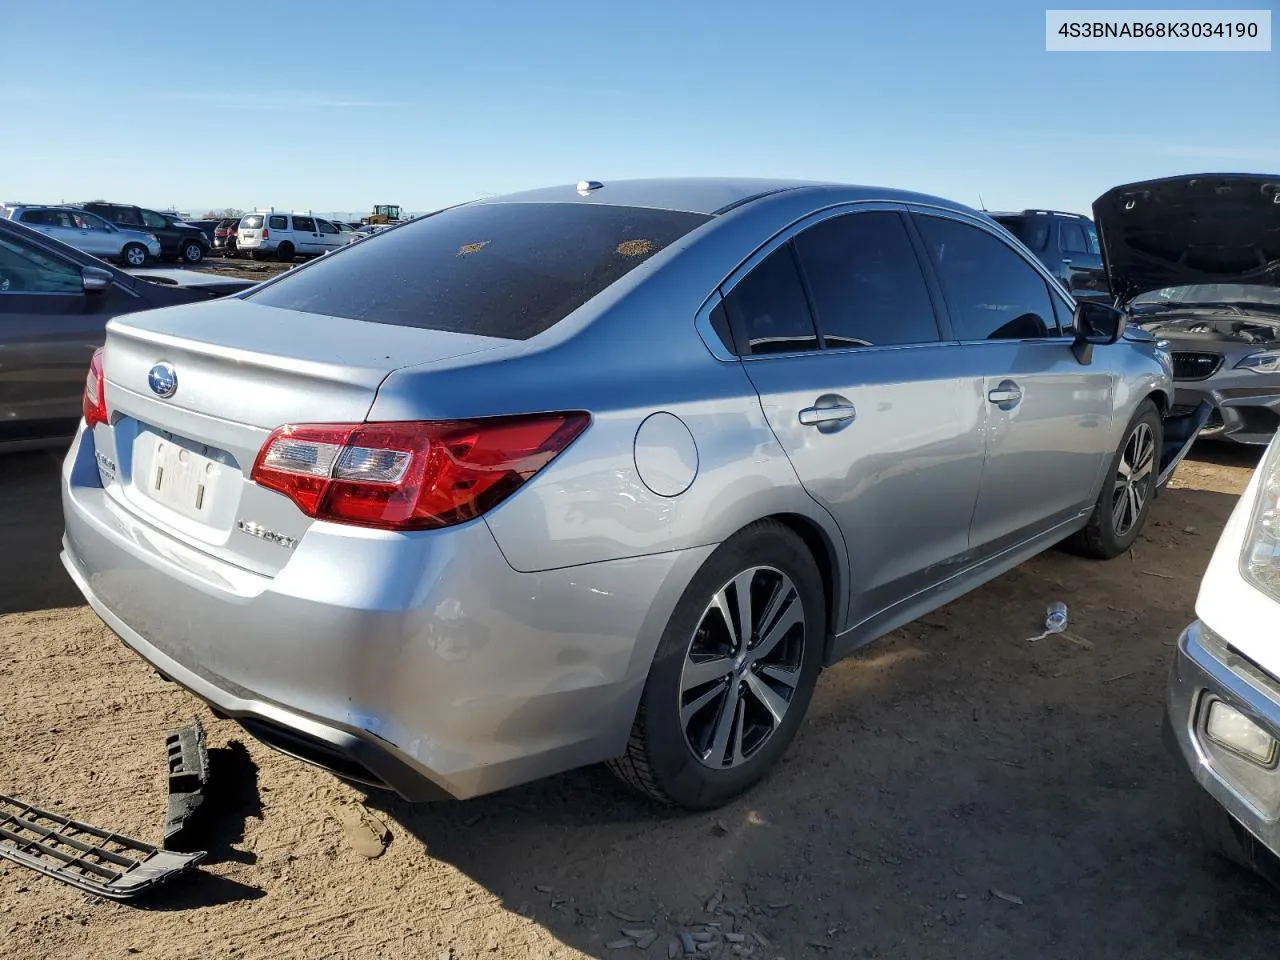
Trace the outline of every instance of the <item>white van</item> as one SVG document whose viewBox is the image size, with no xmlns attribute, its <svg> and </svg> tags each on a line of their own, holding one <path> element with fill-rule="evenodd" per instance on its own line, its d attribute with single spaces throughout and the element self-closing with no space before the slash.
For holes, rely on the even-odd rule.
<svg viewBox="0 0 1280 960">
<path fill-rule="evenodd" d="M 268 255 L 289 262 L 299 256 L 318 256 L 346 245 L 351 231 L 342 225 L 308 214 L 267 211 L 243 215 L 239 225 L 236 244 L 239 251 L 246 251 L 255 256 Z"/>
</svg>

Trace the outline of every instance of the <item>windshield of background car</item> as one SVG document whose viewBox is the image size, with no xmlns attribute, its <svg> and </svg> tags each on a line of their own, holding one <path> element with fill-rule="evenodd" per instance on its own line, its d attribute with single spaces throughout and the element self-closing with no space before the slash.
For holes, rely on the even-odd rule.
<svg viewBox="0 0 1280 960">
<path fill-rule="evenodd" d="M 246 215 L 240 222 L 239 226 L 249 229 L 261 228 L 263 221 L 263 217 L 259 215 Z"/>
<path fill-rule="evenodd" d="M 528 339 L 546 330 L 664 248 L 710 219 L 707 215 L 679 211 L 580 203 L 487 203 L 458 207 L 396 227 L 286 276 L 246 298 L 258 304 L 349 319 L 514 340 Z"/>
<path fill-rule="evenodd" d="M 1143 293 L 1131 301 L 1131 307 L 1157 308 L 1165 304 L 1226 303 L 1245 305 L 1252 303 L 1271 306 L 1280 306 L 1280 287 L 1258 284 L 1223 283 L 1219 284 L 1199 284 L 1169 287 Z"/>
</svg>

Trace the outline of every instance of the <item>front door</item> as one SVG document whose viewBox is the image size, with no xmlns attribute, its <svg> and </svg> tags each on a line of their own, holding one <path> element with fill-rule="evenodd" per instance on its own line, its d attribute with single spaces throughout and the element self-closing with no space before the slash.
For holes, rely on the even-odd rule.
<svg viewBox="0 0 1280 960">
<path fill-rule="evenodd" d="M 39 436 L 70 434 L 81 412 L 85 378 L 93 349 L 103 342 L 105 322 L 117 297 L 129 296 L 113 286 L 102 292 L 85 293 L 79 265 L 10 236 L 0 238 L 0 373 L 0 442 Z"/>
<path fill-rule="evenodd" d="M 315 219 L 309 216 L 293 216 L 293 233 L 296 250 L 300 254 L 312 256 L 323 252 L 319 228 Z"/>
<path fill-rule="evenodd" d="M 142 216 L 144 223 L 143 232 L 154 233 L 161 245 L 163 256 L 174 256 L 178 255 L 184 234 L 174 226 L 168 218 L 158 213 L 148 210 L 142 210 Z"/>
<path fill-rule="evenodd" d="M 915 219 L 945 294 L 952 325 L 962 345 L 961 369 L 981 378 L 987 425 L 986 457 L 969 539 L 977 558 L 986 558 L 1048 531 L 1092 506 L 1104 459 L 1110 454 L 1113 379 L 1105 351 L 1095 351 L 1091 364 L 1081 364 L 1072 352 L 1070 331 L 1061 328 L 1070 319 L 1070 305 L 1030 261 L 994 233 L 952 217 L 916 213 Z"/>
<path fill-rule="evenodd" d="M 983 462 L 983 410 L 975 378 L 957 377 L 953 365 L 960 347 L 941 338 L 932 301 L 900 210 L 884 204 L 854 206 L 853 211 L 823 218 L 771 252 L 728 290 L 724 304 L 736 348 L 759 395 L 766 417 L 808 493 L 836 518 L 851 557 L 850 626 L 864 622 L 954 574 L 968 547 L 968 532 Z"/>
<path fill-rule="evenodd" d="M 334 224 L 326 220 L 317 218 L 316 223 L 320 240 L 321 249 L 325 252 L 339 248 L 343 243 L 338 227 Z"/>
</svg>

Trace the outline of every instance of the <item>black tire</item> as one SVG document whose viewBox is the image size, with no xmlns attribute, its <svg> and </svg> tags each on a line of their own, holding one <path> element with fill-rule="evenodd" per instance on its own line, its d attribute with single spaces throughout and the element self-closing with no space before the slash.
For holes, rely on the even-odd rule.
<svg viewBox="0 0 1280 960">
<path fill-rule="evenodd" d="M 285 262 L 292 262 L 296 256 L 295 248 L 291 243 L 285 242 L 280 245 L 277 251 L 277 256 L 280 261 Z"/>
<path fill-rule="evenodd" d="M 1098 498 L 1086 527 L 1064 543 L 1064 547 L 1077 554 L 1096 559 L 1111 559 L 1125 553 L 1137 539 L 1149 515 L 1155 492 L 1163 437 L 1162 430 L 1163 423 L 1158 409 L 1151 400 L 1143 400 L 1126 429 L 1119 447 L 1111 459 Z M 1131 511 L 1122 509 L 1121 522 L 1117 523 L 1117 510 L 1120 500 L 1127 496 L 1126 490 L 1121 488 L 1120 471 L 1131 445 L 1141 442 L 1145 445 L 1142 432 L 1145 427 L 1152 444 L 1152 459 L 1148 471 L 1140 482 L 1143 488 L 1137 491 L 1142 501 L 1134 519 L 1124 524 Z"/>
<path fill-rule="evenodd" d="M 768 773 L 789 746 L 808 707 L 822 662 L 827 629 L 825 601 L 820 571 L 803 540 L 781 522 L 763 520 L 740 531 L 720 545 L 693 578 L 680 599 L 663 634 L 649 672 L 625 754 L 608 765 L 626 783 L 660 803 L 692 809 L 710 809 L 721 805 L 747 790 Z M 781 606 L 768 622 L 777 625 L 795 602 L 801 603 L 802 627 L 786 630 L 772 651 L 784 650 L 790 659 L 786 668 L 797 679 L 779 719 L 761 737 L 756 722 L 750 726 L 759 743 L 747 750 L 747 709 L 752 709 L 758 718 L 763 701 L 749 692 L 749 684 L 759 685 L 772 662 L 741 663 L 748 650 L 757 649 L 755 632 L 735 660 L 732 652 L 715 657 L 738 665 L 720 678 L 689 689 L 709 693 L 714 686 L 722 699 L 710 701 L 701 711 L 716 710 L 703 727 L 712 741 L 727 703 L 735 703 L 735 721 L 730 724 L 743 757 L 736 765 L 714 766 L 696 755 L 682 715 L 682 678 L 694 642 L 704 643 L 709 635 L 701 630 L 713 597 L 743 572 L 760 567 L 752 582 L 752 616 L 769 611 L 770 590 L 791 581 L 795 599 Z M 769 683 L 775 694 L 787 688 Z M 736 708 L 740 696 L 744 705 L 740 713 Z M 695 724 L 703 712 L 692 713 Z M 704 754 L 714 756 L 714 744 Z"/>
<path fill-rule="evenodd" d="M 123 248 L 121 254 L 121 260 L 124 265 L 131 267 L 140 267 L 145 265 L 149 255 L 146 247 L 141 244 L 135 243 L 128 243 Z"/>
<path fill-rule="evenodd" d="M 204 257 L 204 247 L 196 240 L 192 239 L 184 242 L 181 249 L 181 260 L 186 263 L 191 264 L 195 264 L 201 262 Z"/>
</svg>

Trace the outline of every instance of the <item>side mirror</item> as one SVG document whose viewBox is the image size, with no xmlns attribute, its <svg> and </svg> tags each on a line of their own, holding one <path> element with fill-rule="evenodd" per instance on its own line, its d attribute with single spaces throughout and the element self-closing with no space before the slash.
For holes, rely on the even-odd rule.
<svg viewBox="0 0 1280 960">
<path fill-rule="evenodd" d="M 106 291 L 112 283 L 114 278 L 110 271 L 98 267 L 86 266 L 81 270 L 83 289 L 85 293 L 100 293 Z"/>
<path fill-rule="evenodd" d="M 1093 345 L 1106 345 L 1116 343 L 1123 333 L 1126 325 L 1126 313 L 1112 306 L 1096 300 L 1082 299 L 1076 305 L 1073 317 L 1075 340 L 1072 348 L 1078 361 L 1082 364 L 1089 364 L 1092 359 Z"/>
</svg>

